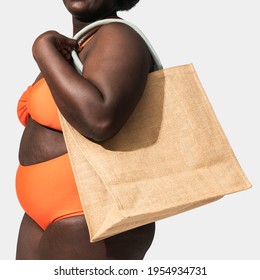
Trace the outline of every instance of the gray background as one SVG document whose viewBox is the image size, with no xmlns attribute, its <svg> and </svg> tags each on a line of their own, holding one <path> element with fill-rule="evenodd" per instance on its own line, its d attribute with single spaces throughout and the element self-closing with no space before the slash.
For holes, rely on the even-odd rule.
<svg viewBox="0 0 260 280">
<path fill-rule="evenodd" d="M 260 92 L 259 77 L 260 48 L 259 39 L 260 20 L 257 0 L 231 0 L 227 1 L 189 0 L 176 1 L 172 0 L 143 0 L 129 13 L 119 13 L 122 17 L 131 21 L 141 28 L 153 44 L 165 67 L 193 63 L 222 126 L 241 165 L 254 187 L 247 191 L 228 196 L 217 202 L 164 220 L 157 223 L 157 232 L 152 246 L 145 259 L 260 259 L 259 228 L 260 197 L 259 184 L 259 118 L 259 96 Z M 0 236 L 0 259 L 14 259 L 16 242 L 20 222 L 23 212 L 17 200 L 15 190 L 15 174 L 18 162 L 17 157 L 19 143 L 23 128 L 16 116 L 17 101 L 22 93 L 38 74 L 38 68 L 31 55 L 31 45 L 38 34 L 50 29 L 54 29 L 68 36 L 71 36 L 71 19 L 60 1 L 46 0 L 48 1 L 4 1 L 1 6 L 1 102 L 1 134 L 0 205 L 1 209 L 0 214 L 1 227 Z"/>
</svg>

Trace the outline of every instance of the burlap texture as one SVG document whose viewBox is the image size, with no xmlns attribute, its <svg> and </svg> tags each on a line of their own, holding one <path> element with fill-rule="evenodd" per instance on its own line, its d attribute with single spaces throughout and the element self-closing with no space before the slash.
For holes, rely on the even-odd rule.
<svg viewBox="0 0 260 280">
<path fill-rule="evenodd" d="M 60 115 L 65 139 L 90 234 L 91 242 L 97 241 L 144 224 L 150 223 L 211 202 L 225 195 L 244 190 L 249 188 L 250 184 L 239 164 L 212 108 L 199 80 L 193 65 L 189 64 L 156 71 L 150 74 L 144 94 L 130 118 L 118 134 L 111 139 L 101 144 L 97 144 L 87 139 L 81 135 Z"/>
</svg>

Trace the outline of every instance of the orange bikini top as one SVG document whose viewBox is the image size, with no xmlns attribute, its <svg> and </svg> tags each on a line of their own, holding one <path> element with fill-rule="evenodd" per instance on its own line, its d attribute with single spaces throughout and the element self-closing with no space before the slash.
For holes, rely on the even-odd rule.
<svg viewBox="0 0 260 280">
<path fill-rule="evenodd" d="M 58 114 L 57 107 L 47 84 L 44 78 L 42 78 L 32 85 L 28 87 L 26 91 L 22 95 L 18 103 L 17 111 L 19 120 L 25 126 L 27 123 L 30 116 L 34 120 L 42 125 L 61 131 L 61 126 Z"/>
<path fill-rule="evenodd" d="M 18 102 L 17 111 L 18 117 L 21 122 L 25 127 L 30 117 L 35 121 L 44 126 L 57 130 L 62 131 L 61 125 L 59 119 L 57 107 L 49 88 L 44 78 L 42 78 L 27 88 L 27 89 L 22 95 Z M 94 36 L 92 35 L 80 46 L 83 47 Z"/>
</svg>

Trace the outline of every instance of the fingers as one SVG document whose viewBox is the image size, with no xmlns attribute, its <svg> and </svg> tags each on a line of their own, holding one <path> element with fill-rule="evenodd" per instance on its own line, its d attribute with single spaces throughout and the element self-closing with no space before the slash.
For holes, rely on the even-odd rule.
<svg viewBox="0 0 260 280">
<path fill-rule="evenodd" d="M 67 61 L 71 62 L 72 60 L 71 51 L 74 50 L 77 52 L 79 52 L 81 49 L 77 41 L 76 40 L 65 37 L 66 41 L 63 48 L 60 49 L 60 52 Z"/>
<path fill-rule="evenodd" d="M 68 38 L 68 44 L 70 47 L 72 49 L 78 52 L 78 51 L 82 50 L 81 49 L 77 41 L 73 39 Z"/>
<path fill-rule="evenodd" d="M 60 52 L 65 59 L 66 61 L 71 62 L 72 61 L 72 57 L 70 52 L 68 50 L 64 49 L 63 48 Z"/>
<path fill-rule="evenodd" d="M 74 50 L 77 52 L 79 52 L 81 50 L 79 45 L 77 41 L 73 39 L 65 37 L 66 36 L 61 35 L 63 40 L 60 41 L 60 43 L 59 48 L 58 46 L 59 51 L 65 59 L 66 61 L 71 62 L 72 60 L 71 51 Z"/>
</svg>

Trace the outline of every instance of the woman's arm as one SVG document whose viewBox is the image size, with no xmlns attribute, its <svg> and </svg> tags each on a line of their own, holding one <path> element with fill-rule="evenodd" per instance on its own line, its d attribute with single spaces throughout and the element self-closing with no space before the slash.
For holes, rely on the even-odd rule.
<svg viewBox="0 0 260 280">
<path fill-rule="evenodd" d="M 78 49 L 75 41 L 67 38 L 54 31 L 50 31 L 43 34 L 37 38 L 33 46 L 33 55 L 52 93 L 57 106 L 68 122 L 82 134 L 97 141 L 103 141 L 113 136 L 122 126 L 131 114 L 143 93 L 146 83 L 148 74 L 152 64 L 150 54 L 143 40 L 136 32 L 126 25 L 115 23 L 103 26 L 97 31 L 92 40 L 91 47 L 84 58 L 84 68 L 82 76 L 78 74 L 74 68 L 69 62 L 71 59 L 69 49 L 74 48 Z"/>
</svg>

